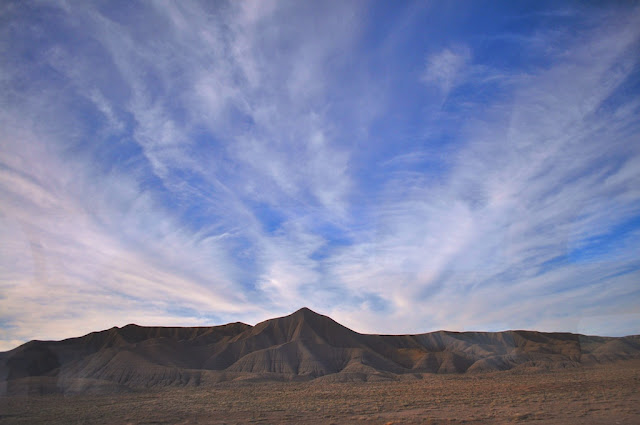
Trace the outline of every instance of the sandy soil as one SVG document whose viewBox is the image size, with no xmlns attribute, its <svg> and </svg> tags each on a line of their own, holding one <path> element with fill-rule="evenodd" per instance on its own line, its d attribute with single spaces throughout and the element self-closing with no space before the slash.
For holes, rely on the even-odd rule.
<svg viewBox="0 0 640 425">
<path fill-rule="evenodd" d="M 640 361 L 634 360 L 588 368 L 548 371 L 515 371 L 457 375 L 426 375 L 421 379 L 391 382 L 331 383 L 315 381 L 300 383 L 228 383 L 208 388 L 174 388 L 125 394 L 64 396 L 60 395 L 5 397 L 0 399 L 0 423 L 57 423 L 92 424 L 119 423 L 152 424 L 258 424 L 285 423 L 328 424 L 356 423 L 360 424 L 469 423 L 544 423 L 623 424 L 640 423 Z"/>
</svg>

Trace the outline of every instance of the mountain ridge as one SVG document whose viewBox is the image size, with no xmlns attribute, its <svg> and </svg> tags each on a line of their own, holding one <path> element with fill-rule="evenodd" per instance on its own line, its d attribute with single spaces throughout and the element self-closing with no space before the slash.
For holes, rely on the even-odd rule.
<svg viewBox="0 0 640 425">
<path fill-rule="evenodd" d="M 363 381 L 381 379 L 417 379 L 427 373 L 468 373 L 526 368 L 552 369 L 581 366 L 640 357 L 640 336 L 612 337 L 589 336 L 564 332 L 541 332 L 526 330 L 514 330 L 498 332 L 468 332 L 440 331 L 418 334 L 391 335 L 361 334 L 305 307 L 289 315 L 263 321 L 253 326 L 239 322 L 207 327 L 147 327 L 130 324 L 59 341 L 30 341 L 12 350 L 0 353 L 0 394 L 90 391 L 125 391 L 141 388 L 168 386 L 197 386 L 226 381 L 267 380 L 296 380 Z"/>
</svg>

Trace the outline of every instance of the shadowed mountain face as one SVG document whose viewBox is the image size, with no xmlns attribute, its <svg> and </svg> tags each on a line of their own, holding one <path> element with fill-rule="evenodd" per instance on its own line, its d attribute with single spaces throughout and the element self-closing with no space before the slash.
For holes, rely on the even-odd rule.
<svg viewBox="0 0 640 425">
<path fill-rule="evenodd" d="M 418 378 L 425 373 L 467 373 L 528 367 L 547 368 L 577 367 L 581 365 L 640 357 L 640 336 L 617 338 L 596 337 L 567 333 L 547 333 L 528 331 L 480 332 L 451 332 L 441 331 L 416 335 L 367 335 L 354 332 L 328 317 L 304 308 L 288 316 L 264 321 L 252 327 L 242 323 L 233 323 L 221 326 L 188 328 L 144 327 L 128 325 L 61 341 L 32 341 L 0 355 L 0 393 L 99 391 L 116 391 L 170 385 L 204 385 L 222 381 L 267 379 L 282 380 L 321 379 L 335 381 Z"/>
</svg>

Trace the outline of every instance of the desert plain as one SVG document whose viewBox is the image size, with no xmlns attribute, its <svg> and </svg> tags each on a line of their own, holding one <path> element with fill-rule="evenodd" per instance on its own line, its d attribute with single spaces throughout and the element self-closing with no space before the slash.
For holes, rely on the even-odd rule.
<svg viewBox="0 0 640 425">
<path fill-rule="evenodd" d="M 625 360 L 601 365 L 551 370 L 515 370 L 466 374 L 419 374 L 408 379 L 361 382 L 329 382 L 318 380 L 303 382 L 223 382 L 204 387 L 173 387 L 106 394 L 60 394 L 0 396 L 0 424 L 64 423 L 69 424 L 342 424 L 459 424 L 463 423 L 616 424 L 632 424 L 640 422 L 640 360 Z"/>
</svg>

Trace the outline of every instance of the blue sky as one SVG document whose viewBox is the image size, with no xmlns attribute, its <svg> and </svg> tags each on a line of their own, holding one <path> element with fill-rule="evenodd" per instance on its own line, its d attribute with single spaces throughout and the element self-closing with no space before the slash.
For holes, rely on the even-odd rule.
<svg viewBox="0 0 640 425">
<path fill-rule="evenodd" d="M 640 9 L 635 2 L 331 2 L 119 2 L 4 2 L 0 10 L 0 350 L 33 338 L 59 339 L 133 322 L 144 325 L 210 325 L 236 321 L 254 323 L 308 306 L 360 332 L 411 333 L 438 330 L 479 330 L 530 329 L 610 335 L 640 334 Z"/>
</svg>

